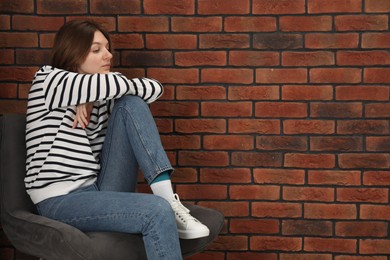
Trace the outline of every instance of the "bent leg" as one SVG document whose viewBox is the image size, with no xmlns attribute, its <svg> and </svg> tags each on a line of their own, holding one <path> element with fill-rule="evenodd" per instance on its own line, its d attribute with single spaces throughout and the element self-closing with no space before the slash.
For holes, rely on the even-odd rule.
<svg viewBox="0 0 390 260">
<path fill-rule="evenodd" d="M 142 234 L 148 259 L 181 259 L 180 247 L 174 215 L 170 205 L 163 199 L 153 195 L 148 194 L 104 191 L 97 191 L 96 187 L 93 185 L 63 196 L 54 197 L 38 203 L 37 207 L 41 215 L 69 224 L 83 231 L 111 231 Z"/>
</svg>

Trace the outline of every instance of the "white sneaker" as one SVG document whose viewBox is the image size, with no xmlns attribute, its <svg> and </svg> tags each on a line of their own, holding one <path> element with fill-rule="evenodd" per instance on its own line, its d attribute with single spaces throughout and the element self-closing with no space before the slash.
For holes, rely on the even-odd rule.
<svg viewBox="0 0 390 260">
<path fill-rule="evenodd" d="M 171 202 L 171 206 L 175 214 L 178 232 L 180 239 L 194 239 L 208 236 L 210 232 L 208 228 L 198 220 L 189 214 L 190 211 L 181 203 L 178 195 L 174 194 L 173 202 Z"/>
</svg>

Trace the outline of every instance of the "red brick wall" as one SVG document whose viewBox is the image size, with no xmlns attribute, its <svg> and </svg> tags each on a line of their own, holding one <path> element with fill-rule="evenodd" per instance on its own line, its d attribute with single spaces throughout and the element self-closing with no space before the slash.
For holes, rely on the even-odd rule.
<svg viewBox="0 0 390 260">
<path fill-rule="evenodd" d="M 226 225 L 221 236 L 203 253 L 190 259 L 343 260 L 385 260 L 390 253 L 389 226 L 390 151 L 389 122 L 390 66 L 389 0 L 87 0 L 14 0 L 0 2 L 0 113 L 25 113 L 27 92 L 36 69 L 47 62 L 55 31 L 67 20 L 89 17 L 103 23 L 112 34 L 116 62 L 115 69 L 130 77 L 148 76 L 158 79 L 165 85 L 166 91 L 162 99 L 151 106 L 161 133 L 164 145 L 177 171 L 174 180 L 181 199 L 221 210 L 226 215 Z M 0 254 L 14 258 L 2 234 Z"/>
</svg>

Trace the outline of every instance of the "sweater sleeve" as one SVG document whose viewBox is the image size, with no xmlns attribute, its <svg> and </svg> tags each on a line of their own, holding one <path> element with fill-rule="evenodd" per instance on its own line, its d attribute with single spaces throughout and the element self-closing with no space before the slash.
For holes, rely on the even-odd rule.
<svg viewBox="0 0 390 260">
<path fill-rule="evenodd" d="M 140 97 L 147 103 L 151 103 L 158 99 L 163 94 L 163 87 L 159 82 L 153 79 L 141 78 L 128 79 L 120 73 L 96 74 L 81 74 L 54 68 L 45 77 L 43 84 L 45 103 L 46 108 L 50 110 L 58 108 L 81 104 L 89 102 L 116 99 L 124 95 L 136 95 Z"/>
</svg>

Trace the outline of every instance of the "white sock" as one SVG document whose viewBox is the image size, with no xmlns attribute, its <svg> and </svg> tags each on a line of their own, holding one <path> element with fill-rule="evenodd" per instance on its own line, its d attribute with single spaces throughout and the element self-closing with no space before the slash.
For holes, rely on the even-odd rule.
<svg viewBox="0 0 390 260">
<path fill-rule="evenodd" d="M 160 196 L 161 197 L 168 201 L 170 203 L 171 203 L 174 197 L 174 195 L 171 181 L 169 180 L 165 180 L 157 182 L 151 184 L 150 187 L 154 195 Z"/>
</svg>

